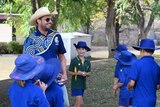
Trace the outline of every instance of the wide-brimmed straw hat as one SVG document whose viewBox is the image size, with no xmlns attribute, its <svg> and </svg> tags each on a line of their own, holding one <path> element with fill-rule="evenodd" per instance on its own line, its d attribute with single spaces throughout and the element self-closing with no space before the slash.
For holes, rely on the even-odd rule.
<svg viewBox="0 0 160 107">
<path fill-rule="evenodd" d="M 127 51 L 128 50 L 126 46 L 127 45 L 121 44 L 120 44 L 115 48 L 110 50 L 119 52 L 123 51 Z"/>
<path fill-rule="evenodd" d="M 55 79 L 61 71 L 61 62 L 56 58 L 52 58 L 48 60 L 46 60 L 46 64 L 44 70 L 37 75 L 32 79 L 36 80 L 40 79 L 39 80 L 44 82 L 44 83 L 48 85 L 48 88 L 55 80 Z"/>
<path fill-rule="evenodd" d="M 74 46 L 77 48 L 83 48 L 87 50 L 85 51 L 90 51 L 91 49 L 87 46 L 86 42 L 82 41 L 79 41 L 76 45 L 74 42 Z"/>
<path fill-rule="evenodd" d="M 119 60 L 121 64 L 122 63 L 124 65 L 131 65 L 136 61 L 137 57 L 132 53 L 128 51 L 121 51 L 121 54 L 118 54 L 114 55 L 114 58 L 118 60 L 118 62 Z"/>
<path fill-rule="evenodd" d="M 133 48 L 137 50 L 143 49 L 156 50 L 160 48 L 155 48 L 155 44 L 153 40 L 152 39 L 144 38 L 146 39 L 142 39 L 140 42 L 140 46 L 132 46 Z"/>
<path fill-rule="evenodd" d="M 46 16 L 53 15 L 53 13 L 51 13 L 48 9 L 48 7 L 42 7 L 38 9 L 37 9 L 35 13 L 33 14 L 29 20 L 29 24 L 33 26 L 36 26 L 37 24 L 36 20 L 41 17 Z"/>
<path fill-rule="evenodd" d="M 27 54 L 23 54 L 19 56 L 18 56 L 15 61 L 15 67 L 11 74 L 10 75 L 9 74 L 10 78 L 18 80 L 26 80 L 31 79 L 36 75 L 38 74 L 44 69 L 45 65 L 45 59 L 44 61 L 43 57 L 39 56 L 36 56 L 32 57 L 31 55 Z"/>
</svg>

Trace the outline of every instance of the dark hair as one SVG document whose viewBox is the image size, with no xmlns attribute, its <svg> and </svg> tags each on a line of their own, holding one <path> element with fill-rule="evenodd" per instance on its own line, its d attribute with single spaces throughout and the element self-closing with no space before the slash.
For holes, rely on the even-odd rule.
<svg viewBox="0 0 160 107">
<path fill-rule="evenodd" d="M 153 54 L 155 50 L 149 49 L 142 49 L 144 50 L 148 53 Z"/>
</svg>

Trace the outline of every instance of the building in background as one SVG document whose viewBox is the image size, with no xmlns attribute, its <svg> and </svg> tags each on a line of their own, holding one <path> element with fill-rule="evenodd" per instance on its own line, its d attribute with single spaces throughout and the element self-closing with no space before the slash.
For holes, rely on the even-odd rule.
<svg viewBox="0 0 160 107">
<path fill-rule="evenodd" d="M 14 28 L 13 27 L 13 26 L 9 24 L 6 24 L 5 21 L 6 21 L 8 17 L 13 17 L 22 16 L 19 14 L 10 14 L 0 13 L 0 42 L 8 42 L 6 43 L 13 41 L 17 40 L 16 39 L 16 35 L 13 33 L 17 30 Z"/>
<path fill-rule="evenodd" d="M 64 44 L 65 47 L 67 52 L 66 51 L 65 56 L 67 60 L 67 62 L 70 62 L 71 59 L 77 56 L 77 52 L 75 46 L 72 44 L 76 43 L 77 45 L 78 41 L 85 41 L 87 44 L 87 46 L 91 47 L 91 35 L 77 32 L 70 32 L 68 33 L 60 33 L 62 37 Z M 86 53 L 86 57 L 90 57 L 91 55 L 90 56 L 90 51 Z"/>
</svg>

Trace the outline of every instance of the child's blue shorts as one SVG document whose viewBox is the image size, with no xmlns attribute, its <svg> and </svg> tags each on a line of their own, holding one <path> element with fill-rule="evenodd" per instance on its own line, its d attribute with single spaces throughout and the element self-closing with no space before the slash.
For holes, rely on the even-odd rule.
<svg viewBox="0 0 160 107">
<path fill-rule="evenodd" d="M 132 98 L 119 98 L 119 106 L 128 106 L 132 105 Z"/>
<path fill-rule="evenodd" d="M 71 90 L 71 96 L 83 96 L 84 93 L 84 89 L 73 89 L 75 90 Z"/>
</svg>

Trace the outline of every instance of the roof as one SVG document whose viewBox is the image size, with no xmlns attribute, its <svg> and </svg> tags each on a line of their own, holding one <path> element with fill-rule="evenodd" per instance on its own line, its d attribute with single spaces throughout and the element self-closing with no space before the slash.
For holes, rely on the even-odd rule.
<svg viewBox="0 0 160 107">
<path fill-rule="evenodd" d="M 22 14 L 12 14 L 4 13 L 0 13 L 0 20 L 3 19 L 8 19 L 6 18 L 10 16 L 13 17 L 22 16 Z"/>
<path fill-rule="evenodd" d="M 86 34 L 77 32 L 69 32 L 67 33 L 60 33 L 63 38 L 75 38 L 87 36 L 92 36 L 90 34 Z"/>
</svg>

